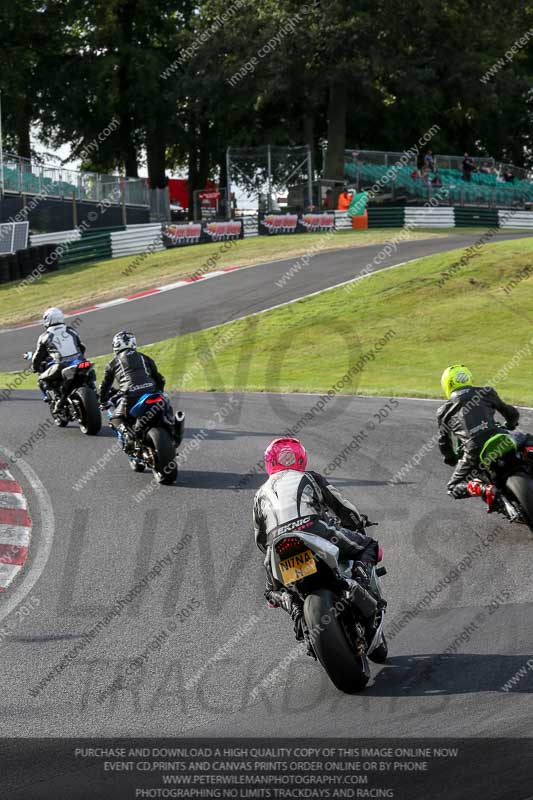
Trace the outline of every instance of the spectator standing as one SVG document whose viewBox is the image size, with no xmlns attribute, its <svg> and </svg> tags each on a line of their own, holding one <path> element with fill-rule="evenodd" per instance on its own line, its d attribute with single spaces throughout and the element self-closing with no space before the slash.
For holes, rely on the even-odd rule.
<svg viewBox="0 0 533 800">
<path fill-rule="evenodd" d="M 424 166 L 422 170 L 421 177 L 422 181 L 427 185 L 429 186 L 430 182 L 430 171 L 428 167 Z"/>
<path fill-rule="evenodd" d="M 424 157 L 424 168 L 426 168 L 430 171 L 434 171 L 435 167 L 435 160 L 433 155 L 432 150 L 428 150 Z"/>
<path fill-rule="evenodd" d="M 330 188 L 326 190 L 325 195 L 323 202 L 323 208 L 327 210 L 332 210 L 333 208 L 333 195 L 332 188 L 331 190 Z"/>
<path fill-rule="evenodd" d="M 471 173 L 475 170 L 475 166 L 473 161 L 465 151 L 462 164 L 463 176 L 463 180 L 467 182 L 471 182 Z"/>
</svg>

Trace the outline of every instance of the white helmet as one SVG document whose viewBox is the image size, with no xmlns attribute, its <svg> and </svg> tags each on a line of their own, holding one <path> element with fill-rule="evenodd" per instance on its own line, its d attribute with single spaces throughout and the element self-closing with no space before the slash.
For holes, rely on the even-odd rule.
<svg viewBox="0 0 533 800">
<path fill-rule="evenodd" d="M 56 307 L 50 307 L 44 312 L 43 317 L 43 323 L 46 329 L 47 328 L 52 325 L 62 324 L 64 321 L 64 314 L 62 310 Z"/>
<path fill-rule="evenodd" d="M 113 338 L 112 347 L 113 345 L 113 351 L 117 353 L 127 349 L 136 349 L 137 345 L 136 339 L 134 334 L 130 332 L 124 331 L 119 331 Z"/>
</svg>

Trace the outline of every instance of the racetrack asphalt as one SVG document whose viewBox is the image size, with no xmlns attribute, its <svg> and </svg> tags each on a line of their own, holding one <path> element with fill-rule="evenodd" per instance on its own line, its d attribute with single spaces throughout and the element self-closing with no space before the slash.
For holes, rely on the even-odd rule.
<svg viewBox="0 0 533 800">
<path fill-rule="evenodd" d="M 533 724 L 533 672 L 530 668 L 510 692 L 502 688 L 533 655 L 531 562 L 532 536 L 526 528 L 486 514 L 480 500 L 452 501 L 443 490 L 448 472 L 434 447 L 395 484 L 392 477 L 435 435 L 435 402 L 405 399 L 380 422 L 388 398 L 338 397 L 300 431 L 310 456 L 310 467 L 322 471 L 360 430 L 368 433 L 330 477 L 379 527 L 369 529 L 383 545 L 388 574 L 383 581 L 388 603 L 390 658 L 385 666 L 372 665 L 373 681 L 359 696 L 344 696 L 332 686 L 322 669 L 301 650 L 285 670 L 279 665 L 295 648 L 290 620 L 283 611 L 265 608 L 262 559 L 250 532 L 253 494 L 263 478 L 252 471 L 270 438 L 302 418 L 318 398 L 297 394 L 283 413 L 277 395 L 239 394 L 231 415 L 212 425 L 228 396 L 213 393 L 184 395 L 173 402 L 187 413 L 187 443 L 194 440 L 175 487 L 158 487 L 138 503 L 134 497 L 150 484 L 150 475 L 132 473 L 122 452 L 104 459 L 114 441 L 106 428 L 98 438 L 84 437 L 76 427 L 48 428 L 24 457 L 46 490 L 38 499 L 16 459 L 10 468 L 26 490 L 34 522 L 34 535 L 27 570 L 41 553 L 42 496 L 52 497 L 54 528 L 50 552 L 39 579 L 26 595 L 26 570 L 0 602 L 0 631 L 8 624 L 10 633 L 0 641 L 3 732 L 13 736 L 208 736 L 419 736 L 528 736 Z M 4 448 L 15 453 L 47 419 L 47 411 L 35 392 L 19 392 L 0 404 Z M 34 697 L 30 691 L 150 570 L 159 561 L 163 570 Z M 136 655 L 145 659 L 121 687 L 99 699 Z M 102 465 L 79 491 L 72 487 L 93 465 Z M 14 595 L 19 604 L 2 620 L 3 610 Z M 523 429 L 533 426 L 533 412 L 523 411 Z M 266 679 L 270 684 L 252 700 L 251 691 Z M 181 542 L 181 551 L 166 565 L 165 557 Z M 25 617 L 16 610 L 39 602 Z"/>
<path fill-rule="evenodd" d="M 207 328 L 293 300 L 355 278 L 368 264 L 370 273 L 413 259 L 471 245 L 479 241 L 479 236 L 454 234 L 446 237 L 398 243 L 396 252 L 380 257 L 385 244 L 328 251 L 316 254 L 307 265 L 292 274 L 283 286 L 276 285 L 302 257 L 267 263 L 229 273 L 212 279 L 81 315 L 77 329 L 88 348 L 88 355 L 94 357 L 111 352 L 112 335 L 122 329 L 133 329 L 141 346 L 193 331 Z M 20 371 L 25 367 L 22 352 L 33 350 L 42 327 L 38 325 L 16 330 L 0 331 L 0 371 Z M 492 242 L 525 237 L 527 233 L 495 233 Z M 391 231 L 391 240 L 397 235 L 397 231 Z"/>
<path fill-rule="evenodd" d="M 399 398 L 399 406 L 386 414 L 387 398 L 338 397 L 298 429 L 310 455 L 310 467 L 323 472 L 354 438 L 361 442 L 329 476 L 379 527 L 369 529 L 383 545 L 388 575 L 382 580 L 388 601 L 389 661 L 385 666 L 372 665 L 373 680 L 360 696 L 343 696 L 294 640 L 290 621 L 283 611 L 265 609 L 262 558 L 253 541 L 250 522 L 253 496 L 263 477 L 254 470 L 269 439 L 301 421 L 318 400 L 311 395 L 236 394 L 232 405 L 224 393 L 186 394 L 172 400 L 187 413 L 187 437 L 181 448 L 187 455 L 176 486 L 151 488 L 151 475 L 132 473 L 107 428 L 96 438 L 84 437 L 75 425 L 61 430 L 50 425 L 47 409 L 36 392 L 23 391 L 0 401 L 1 458 L 16 454 L 9 467 L 27 495 L 34 528 L 31 550 L 23 573 L 0 599 L 1 709 L 4 736 L 154 736 L 483 737 L 528 737 L 532 731 L 533 654 L 531 565 L 532 536 L 527 529 L 485 514 L 481 500 L 452 501 L 443 490 L 448 473 L 432 443 L 437 403 Z M 105 311 L 84 315 L 81 330 L 92 355 L 109 351 L 109 338 L 117 328 L 134 326 L 141 344 L 207 326 L 301 296 L 355 276 L 380 249 L 376 247 L 320 255 L 279 290 L 275 283 L 295 261 L 261 266 Z M 2 775 L 2 795 L 17 800 L 49 797 L 61 768 L 52 745 L 23 750 L 14 742 L 8 774 Z M 381 267 L 471 243 L 469 236 L 405 244 Z M 37 328 L 0 334 L 1 370 L 21 368 L 16 354 L 33 346 Z M 136 656 L 143 660 L 119 689 L 112 686 Z M 69 797 L 85 797 L 78 773 L 74 776 Z M 106 615 L 129 595 L 118 615 L 103 625 Z M 533 412 L 523 411 L 522 429 L 533 428 Z M 48 675 L 53 677 L 36 695 L 29 691 Z M 63 669 L 59 666 L 77 645 L 81 649 Z M 447 798 L 464 798 L 461 786 Z M 151 574 L 138 596 L 132 591 Z M 518 674 L 513 687 L 507 692 L 504 685 Z M 392 479 L 407 464 L 398 483 Z"/>
</svg>

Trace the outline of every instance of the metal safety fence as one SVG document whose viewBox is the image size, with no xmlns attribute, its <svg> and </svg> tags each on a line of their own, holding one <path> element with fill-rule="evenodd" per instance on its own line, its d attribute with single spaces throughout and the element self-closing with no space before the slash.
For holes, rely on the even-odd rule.
<svg viewBox="0 0 533 800">
<path fill-rule="evenodd" d="M 0 187 L 3 192 L 34 195 L 64 199 L 72 199 L 98 203 L 104 201 L 119 205 L 123 203 L 128 205 L 149 206 L 149 191 L 146 179 L 131 178 L 99 173 L 82 172 L 21 157 L 4 152 L 2 174 L 0 174 Z"/>
</svg>

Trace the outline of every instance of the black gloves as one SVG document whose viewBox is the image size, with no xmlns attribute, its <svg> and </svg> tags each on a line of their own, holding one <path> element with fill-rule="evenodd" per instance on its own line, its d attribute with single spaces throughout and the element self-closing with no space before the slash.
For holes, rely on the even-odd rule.
<svg viewBox="0 0 533 800">
<path fill-rule="evenodd" d="M 446 455 L 443 460 L 446 465 L 454 467 L 458 462 L 458 457 L 454 454 L 449 454 L 451 455 Z"/>
<path fill-rule="evenodd" d="M 460 483 L 448 489 L 448 493 L 456 499 L 464 499 L 470 497 L 467 487 L 467 483 Z"/>
</svg>

